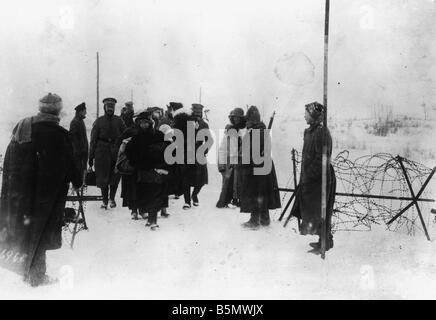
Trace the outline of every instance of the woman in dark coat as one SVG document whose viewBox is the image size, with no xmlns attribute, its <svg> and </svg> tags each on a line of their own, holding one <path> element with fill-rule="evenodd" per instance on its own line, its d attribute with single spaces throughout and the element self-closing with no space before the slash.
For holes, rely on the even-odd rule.
<svg viewBox="0 0 436 320">
<path fill-rule="evenodd" d="M 256 106 L 251 106 L 248 110 L 246 115 L 247 125 L 247 132 L 243 138 L 243 143 L 241 173 L 241 185 L 240 212 L 248 212 L 252 214 L 250 220 L 244 223 L 243 227 L 256 229 L 260 226 L 268 226 L 270 222 L 269 210 L 280 208 L 281 206 L 276 174 L 274 164 L 270 155 L 264 155 L 265 145 L 264 134 L 266 127 L 260 118 L 260 114 Z M 268 157 L 271 162 L 271 170 L 265 174 L 255 174 L 254 169 L 263 167 L 266 163 L 256 164 L 253 158 L 253 150 L 259 150 L 261 155 Z M 254 130 L 259 130 L 260 141 L 254 140 Z M 248 154 L 243 155 L 248 151 L 243 146 L 250 146 L 250 151 L 247 158 L 249 159 L 248 163 L 244 160 Z"/>
<path fill-rule="evenodd" d="M 0 208 L 0 248 L 6 246 L 13 248 L 23 256 L 23 262 L 17 271 L 24 274 L 25 280 L 29 282 L 32 286 L 36 286 L 47 283 L 49 279 L 46 273 L 46 250 L 60 249 L 62 242 L 61 235 L 66 198 L 70 181 L 76 189 L 82 185 L 82 173 L 77 169 L 73 156 L 73 147 L 67 130 L 59 126 L 59 113 L 62 107 L 61 98 L 54 94 L 49 94 L 40 100 L 40 113 L 36 116 L 24 119 L 17 124 L 13 131 L 13 137 L 8 146 L 5 157 L 2 184 Z"/>
<path fill-rule="evenodd" d="M 136 174 L 121 174 L 121 189 L 122 207 L 128 207 L 131 211 L 131 216 L 133 220 L 138 220 L 138 209 L 136 203 Z M 120 145 L 120 149 L 124 147 L 132 138 L 134 136 L 138 134 L 140 129 L 138 119 L 135 119 L 133 126 L 127 128 L 123 133 L 119 139 L 116 145 Z M 115 168 L 116 172 L 119 168 Z"/>
<path fill-rule="evenodd" d="M 165 161 L 164 156 L 166 146 L 163 133 L 159 131 L 154 130 L 150 112 L 144 112 L 137 117 L 139 122 L 140 130 L 127 145 L 125 153 L 130 163 L 136 170 L 136 205 L 140 213 L 148 213 L 148 221 L 146 226 L 150 226 L 153 231 L 158 227 L 157 222 L 157 213 L 164 206 L 167 199 L 166 186 L 165 182 L 168 174 L 168 166 Z"/>
<path fill-rule="evenodd" d="M 229 115 L 230 124 L 226 125 L 224 139 L 220 146 L 218 154 L 218 169 L 222 176 L 222 187 L 219 199 L 215 207 L 222 208 L 227 207 L 230 203 L 235 206 L 240 206 L 240 199 L 241 180 L 240 175 L 242 132 L 246 125 L 246 121 L 244 115 L 244 110 L 240 108 L 235 108 Z"/>
<path fill-rule="evenodd" d="M 323 136 L 325 135 L 327 147 L 327 162 L 328 166 L 327 175 L 327 199 L 326 222 L 327 232 L 328 238 L 326 251 L 333 247 L 333 237 L 331 231 L 331 220 L 335 198 L 336 186 L 336 180 L 334 170 L 331 164 L 332 144 L 332 139 L 328 128 L 323 126 L 324 108 L 321 104 L 315 102 L 305 106 L 306 110 L 305 119 L 309 126 L 304 133 L 304 143 L 303 148 L 300 181 L 296 195 L 296 200 L 290 214 L 301 219 L 300 232 L 303 235 L 321 235 L 321 206 L 322 184 L 322 160 Z M 316 243 L 310 243 L 314 249 L 311 252 L 318 254 L 320 249 L 320 240 Z"/>
</svg>

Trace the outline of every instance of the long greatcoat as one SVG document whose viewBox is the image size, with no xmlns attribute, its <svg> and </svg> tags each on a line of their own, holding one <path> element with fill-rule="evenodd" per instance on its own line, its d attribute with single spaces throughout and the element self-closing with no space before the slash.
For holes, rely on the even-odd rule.
<svg viewBox="0 0 436 320">
<path fill-rule="evenodd" d="M 4 163 L 0 208 L 0 231 L 6 231 L 7 236 L 5 241 L 9 245 L 16 248 L 27 256 L 23 273 L 28 274 L 36 250 L 53 250 L 61 247 L 61 228 L 69 182 L 73 182 L 74 187 L 80 187 L 82 180 L 82 176 L 76 167 L 73 158 L 73 150 L 68 131 L 53 122 L 40 121 L 31 124 L 31 141 L 21 143 L 12 139 L 7 148 Z M 14 132 L 18 129 L 15 127 Z"/>
<path fill-rule="evenodd" d="M 179 113 L 174 116 L 174 128 L 180 130 L 184 135 L 184 164 L 178 165 L 179 169 L 180 175 L 182 179 L 182 187 L 201 187 L 208 183 L 208 173 L 207 164 L 203 164 L 199 163 L 196 158 L 194 164 L 187 164 L 188 143 L 187 126 L 188 121 L 196 121 L 194 117 L 186 112 L 182 111 L 184 112 Z M 200 119 L 198 122 L 199 126 L 195 131 L 195 135 L 197 135 L 198 131 L 202 129 L 208 130 L 209 126 L 204 120 Z M 195 154 L 200 147 L 206 142 L 204 141 L 195 141 Z"/>
<path fill-rule="evenodd" d="M 71 121 L 70 126 L 69 133 L 73 148 L 73 156 L 76 163 L 76 167 L 82 172 L 86 171 L 87 165 L 88 155 L 89 151 L 87 134 L 86 127 L 83 119 L 76 115 Z"/>
<path fill-rule="evenodd" d="M 115 115 L 109 116 L 104 114 L 95 121 L 91 132 L 90 151 L 89 159 L 95 159 L 96 185 L 100 188 L 106 187 L 109 185 L 117 185 L 120 179 L 120 175 L 114 172 L 116 162 L 120 145 L 119 144 L 119 138 L 126 129 L 126 126 L 121 118 Z"/>
<path fill-rule="evenodd" d="M 127 207 L 131 210 L 137 209 L 136 202 L 136 174 L 130 175 L 121 175 L 121 197 L 123 200 L 122 206 Z M 135 126 L 126 129 L 123 133 L 119 139 L 118 144 L 121 145 L 122 141 L 126 139 L 131 138 L 139 133 L 139 127 Z"/>
<path fill-rule="evenodd" d="M 261 122 L 249 129 L 243 138 L 249 140 L 242 143 L 249 143 L 251 147 L 250 158 L 250 163 L 241 165 L 241 183 L 240 212 L 258 213 L 265 212 L 269 210 L 276 209 L 281 207 L 280 197 L 274 163 L 271 158 L 271 169 L 269 173 L 265 175 L 254 175 L 254 167 L 262 167 L 264 164 L 255 164 L 252 155 L 254 143 L 260 143 L 259 151 L 262 155 L 264 152 L 264 131 L 266 128 L 265 123 Z M 253 140 L 253 131 L 250 129 L 259 129 L 261 141 L 257 142 Z"/>
<path fill-rule="evenodd" d="M 321 206 L 322 184 L 322 144 L 324 132 L 326 137 L 328 162 L 327 179 L 327 211 L 326 219 L 328 232 L 330 232 L 334 201 L 335 201 L 336 181 L 334 170 L 330 162 L 332 151 L 332 139 L 329 130 L 320 123 L 317 123 L 306 129 L 304 133 L 304 143 L 303 148 L 300 181 L 296 195 L 296 199 L 290 214 L 302 219 L 300 226 L 300 234 L 315 234 L 320 235 L 321 229 Z"/>
<path fill-rule="evenodd" d="M 241 130 L 230 123 L 225 129 L 225 134 L 222 142 L 219 148 L 218 155 L 218 168 L 222 175 L 222 186 L 220 196 L 216 205 L 219 209 L 230 203 L 233 198 L 239 199 L 241 191 L 241 147 L 243 134 Z"/>
<path fill-rule="evenodd" d="M 168 171 L 168 167 L 164 158 L 164 152 L 167 145 L 164 141 L 164 136 L 162 132 L 153 130 L 147 131 L 139 131 L 126 146 L 125 153 L 131 165 L 136 168 L 135 177 L 136 181 L 135 192 L 136 199 L 134 199 L 136 208 L 144 212 L 156 212 L 165 206 L 168 198 L 166 182 L 162 183 L 158 183 L 142 178 L 142 172 L 157 169 L 164 169 Z"/>
</svg>

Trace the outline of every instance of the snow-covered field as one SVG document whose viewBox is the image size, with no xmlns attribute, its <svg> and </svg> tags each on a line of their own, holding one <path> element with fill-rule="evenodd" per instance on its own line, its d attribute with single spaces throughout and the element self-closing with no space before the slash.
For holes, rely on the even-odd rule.
<svg viewBox="0 0 436 320">
<path fill-rule="evenodd" d="M 128 210 L 119 207 L 114 210 L 105 211 L 99 210 L 99 203 L 88 203 L 86 209 L 89 230 L 78 233 L 73 251 L 65 244 L 60 250 L 48 252 L 48 273 L 60 279 L 58 284 L 37 288 L 30 288 L 21 281 L 20 277 L 6 270 L 0 269 L 0 299 L 18 298 L 53 299 L 79 298 L 162 299 L 401 299 L 436 298 L 436 244 L 426 240 L 422 233 L 413 237 L 387 231 L 382 227 L 368 232 L 339 232 L 335 234 L 335 246 L 327 255 L 326 260 L 307 252 L 309 243 L 317 238 L 297 235 L 295 221 L 285 228 L 277 220 L 280 211 L 272 212 L 274 220 L 270 227 L 255 231 L 241 229 L 240 224 L 248 219 L 248 215 L 239 213 L 238 209 L 216 209 L 215 204 L 219 194 L 220 180 L 212 165 L 209 172 L 212 184 L 205 186 L 200 195 L 200 207 L 185 211 L 180 208 L 184 201 L 171 199 L 170 208 L 171 218 L 159 220 L 160 229 L 154 232 L 145 227 L 145 220 L 131 221 Z M 90 188 L 87 194 L 96 194 L 97 190 Z M 432 235 L 436 236 L 433 228 Z"/>
<path fill-rule="evenodd" d="M 60 250 L 48 252 L 48 273 L 58 278 L 60 283 L 45 287 L 30 288 L 14 273 L 0 268 L 0 299 L 18 298 L 55 299 L 75 298 L 190 299 L 400 299 L 436 298 L 436 243 L 427 241 L 422 231 L 413 236 L 387 231 L 385 226 L 374 227 L 368 232 L 336 232 L 335 246 L 327 255 L 326 260 L 307 252 L 311 241 L 317 241 L 316 237 L 298 235 L 296 221 L 291 222 L 286 229 L 278 220 L 280 210 L 271 213 L 273 221 L 270 227 L 255 231 L 242 229 L 240 224 L 248 219 L 248 214 L 241 214 L 238 209 L 218 209 L 214 206 L 220 193 L 221 179 L 214 165 L 209 165 L 209 183 L 200 194 L 200 207 L 185 211 L 181 209 L 184 200 L 171 199 L 168 219 L 159 219 L 160 230 L 153 232 L 145 227 L 145 220 L 132 221 L 128 210 L 119 206 L 114 210 L 102 211 L 97 202 L 87 202 L 86 209 L 89 230 L 78 233 L 73 251 L 66 242 Z M 350 129 L 333 128 L 333 139 L 337 141 L 334 154 L 345 148 L 350 149 L 351 158 L 378 152 L 402 152 L 405 137 L 410 142 L 414 137 L 406 136 L 374 137 L 364 133 L 361 125 L 353 124 Z M 301 149 L 304 123 L 277 117 L 273 134 L 273 152 L 280 187 L 286 185 L 292 171 L 290 152 L 291 148 Z M 413 146 L 432 148 L 428 142 L 434 137 L 433 130 L 426 133 L 419 132 L 422 142 Z M 436 238 L 436 224 L 426 208 L 426 220 L 432 239 Z M 412 160 L 421 161 L 432 167 L 434 159 L 423 158 L 423 153 L 413 152 Z M 88 194 L 98 194 L 97 189 L 89 188 Z M 5 133 L 5 141 L 2 145 L 5 151 L 8 137 Z M 435 190 L 433 183 L 429 188 Z"/>
</svg>

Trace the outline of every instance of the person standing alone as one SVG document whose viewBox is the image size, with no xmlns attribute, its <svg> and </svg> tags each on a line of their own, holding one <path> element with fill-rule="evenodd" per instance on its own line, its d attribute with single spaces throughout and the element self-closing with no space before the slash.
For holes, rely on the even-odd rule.
<svg viewBox="0 0 436 320">
<path fill-rule="evenodd" d="M 304 132 L 304 141 L 302 155 L 301 172 L 299 185 L 297 189 L 295 202 L 291 211 L 291 215 L 296 217 L 302 219 L 299 229 L 301 235 L 317 235 L 320 237 L 318 242 L 309 243 L 312 248 L 309 252 L 316 254 L 320 254 L 321 244 L 321 207 L 322 185 L 322 154 L 324 136 L 327 149 L 327 188 L 326 193 L 327 199 L 326 218 L 327 238 L 328 236 L 326 250 L 333 248 L 333 236 L 331 232 L 331 221 L 336 189 L 336 181 L 334 169 L 331 164 L 332 144 L 332 139 L 329 130 L 323 125 L 324 113 L 324 106 L 317 102 L 313 102 L 305 106 L 305 120 L 309 126 Z"/>
</svg>

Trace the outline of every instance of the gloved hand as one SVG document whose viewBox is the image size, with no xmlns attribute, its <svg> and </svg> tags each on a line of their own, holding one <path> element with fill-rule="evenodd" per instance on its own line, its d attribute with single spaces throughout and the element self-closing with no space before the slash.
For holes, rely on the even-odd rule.
<svg viewBox="0 0 436 320">
<path fill-rule="evenodd" d="M 93 167 L 94 163 L 94 159 L 92 158 L 90 158 L 88 163 L 89 165 L 89 167 Z"/>
<path fill-rule="evenodd" d="M 221 174 L 222 173 L 224 172 L 226 168 L 224 164 L 219 164 L 218 166 L 218 170 Z"/>
</svg>

